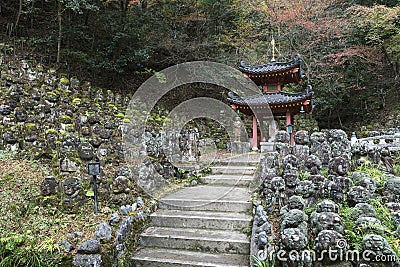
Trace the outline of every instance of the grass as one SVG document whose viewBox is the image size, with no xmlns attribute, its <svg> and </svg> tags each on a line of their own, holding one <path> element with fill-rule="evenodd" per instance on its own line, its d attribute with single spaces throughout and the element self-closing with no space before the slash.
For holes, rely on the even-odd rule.
<svg viewBox="0 0 400 267">
<path fill-rule="evenodd" d="M 83 206 L 78 214 L 66 214 L 61 212 L 57 205 L 59 200 L 55 197 L 40 197 L 40 185 L 45 176 L 50 175 L 50 169 L 44 165 L 23 159 L 16 159 L 13 154 L 0 152 L 0 211 L 2 215 L 0 222 L 0 267 L 5 266 L 58 266 L 62 259 L 71 256 L 58 245 L 60 241 L 68 239 L 76 245 L 94 236 L 97 226 L 101 222 L 107 221 L 112 209 L 107 213 L 101 212 L 96 216 L 93 212 L 93 205 L 89 202 Z M 79 240 L 69 238 L 71 234 L 82 231 L 83 235 Z"/>
</svg>

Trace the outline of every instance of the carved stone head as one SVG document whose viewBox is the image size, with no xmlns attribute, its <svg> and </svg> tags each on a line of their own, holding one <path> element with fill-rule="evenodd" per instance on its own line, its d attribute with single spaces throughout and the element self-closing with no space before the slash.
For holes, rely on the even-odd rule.
<svg viewBox="0 0 400 267">
<path fill-rule="evenodd" d="M 299 131 L 297 131 L 294 136 L 295 143 L 298 145 L 307 145 L 309 143 L 310 139 L 307 131 L 301 130 Z"/>
</svg>

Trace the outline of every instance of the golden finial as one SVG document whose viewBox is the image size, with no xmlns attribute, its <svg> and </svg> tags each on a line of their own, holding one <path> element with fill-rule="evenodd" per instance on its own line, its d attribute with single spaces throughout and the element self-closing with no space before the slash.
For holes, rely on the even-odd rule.
<svg viewBox="0 0 400 267">
<path fill-rule="evenodd" d="M 272 60 L 270 61 L 276 61 L 275 58 L 275 51 L 276 49 L 275 44 L 275 40 L 273 35 L 272 37 L 271 43 L 272 49 Z"/>
</svg>

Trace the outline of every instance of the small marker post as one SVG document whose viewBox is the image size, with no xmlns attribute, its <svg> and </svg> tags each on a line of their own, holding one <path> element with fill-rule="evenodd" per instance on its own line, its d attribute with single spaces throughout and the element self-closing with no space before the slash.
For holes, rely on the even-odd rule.
<svg viewBox="0 0 400 267">
<path fill-rule="evenodd" d="M 98 205 L 97 186 L 97 175 L 100 175 L 100 163 L 98 162 L 91 162 L 89 163 L 88 164 L 88 174 L 92 176 L 93 176 L 93 182 L 94 200 L 94 211 L 96 215 L 98 212 Z"/>
</svg>

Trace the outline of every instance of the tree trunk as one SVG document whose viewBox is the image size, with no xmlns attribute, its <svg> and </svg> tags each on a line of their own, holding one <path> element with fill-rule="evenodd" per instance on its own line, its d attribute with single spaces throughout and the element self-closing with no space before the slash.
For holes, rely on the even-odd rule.
<svg viewBox="0 0 400 267">
<path fill-rule="evenodd" d="M 61 47 L 62 31 L 62 5 L 60 1 L 58 1 L 57 18 L 58 16 L 58 33 L 57 50 L 57 56 L 56 61 L 58 65 L 60 62 Z"/>
<path fill-rule="evenodd" d="M 30 17 L 31 21 L 30 20 L 31 24 L 30 22 L 31 26 L 30 24 L 31 29 L 33 29 L 34 21 L 34 2 L 36 1 L 32 1 L 31 10 L 31 15 Z"/>
<path fill-rule="evenodd" d="M 14 31 L 15 29 L 16 31 L 20 20 L 20 18 L 22 11 L 23 4 L 23 0 L 19 0 L 19 7 L 15 23 Z M 12 34 L 10 31 L 10 35 Z"/>
<path fill-rule="evenodd" d="M 343 126 L 342 121 L 340 115 L 340 110 L 337 110 L 337 114 L 339 123 L 340 124 L 340 128 L 343 129 Z"/>
</svg>

